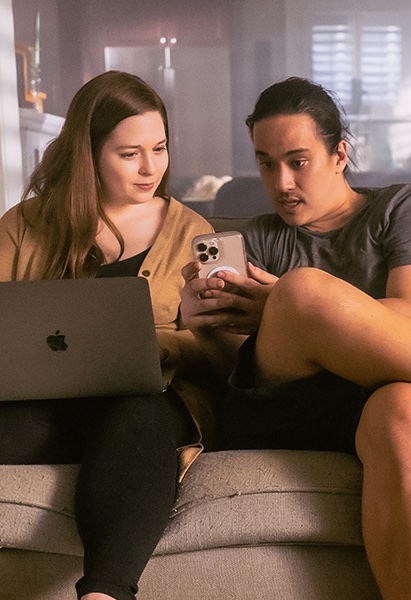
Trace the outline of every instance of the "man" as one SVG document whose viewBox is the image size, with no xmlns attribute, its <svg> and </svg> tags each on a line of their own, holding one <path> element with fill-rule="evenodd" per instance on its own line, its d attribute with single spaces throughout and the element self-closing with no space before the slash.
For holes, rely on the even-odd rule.
<svg viewBox="0 0 411 600">
<path fill-rule="evenodd" d="M 265 187 L 277 213 L 254 218 L 243 231 L 250 260 L 248 278 L 222 271 L 210 279 L 196 278 L 200 265 L 192 262 L 182 271 L 187 282 L 182 294 L 182 314 L 184 322 L 194 333 L 211 360 L 226 374 L 232 371 L 222 414 L 222 446 L 227 447 L 278 447 L 344 451 L 358 454 L 364 468 L 363 503 L 363 534 L 369 560 L 384 600 L 410 600 L 411 592 L 411 186 L 395 185 L 379 190 L 350 188 L 345 177 L 348 159 L 348 132 L 336 100 L 323 88 L 305 79 L 291 78 L 274 84 L 262 93 L 247 121 Z M 225 290 L 225 283 L 236 285 L 237 294 Z"/>
</svg>

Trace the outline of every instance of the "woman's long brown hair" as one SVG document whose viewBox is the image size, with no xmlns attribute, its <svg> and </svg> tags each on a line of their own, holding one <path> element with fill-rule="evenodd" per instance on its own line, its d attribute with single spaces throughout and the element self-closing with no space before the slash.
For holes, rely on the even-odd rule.
<svg viewBox="0 0 411 600">
<path fill-rule="evenodd" d="M 29 226 L 38 230 L 44 240 L 45 266 L 42 279 L 93 277 L 105 258 L 95 241 L 99 219 L 103 220 L 118 239 L 122 255 L 124 248 L 124 241 L 120 233 L 105 214 L 101 204 L 101 189 L 97 165 L 102 146 L 118 123 L 128 117 L 154 111 L 161 113 L 168 141 L 168 123 L 166 110 L 161 99 L 153 89 L 137 76 L 117 71 L 110 71 L 96 77 L 84 85 L 74 97 L 69 107 L 64 125 L 60 134 L 46 149 L 41 162 L 34 171 L 24 192 L 20 208 Z M 34 196 L 41 200 L 40 211 L 34 217 L 25 210 L 25 200 Z M 168 168 L 155 194 L 167 197 Z"/>
</svg>

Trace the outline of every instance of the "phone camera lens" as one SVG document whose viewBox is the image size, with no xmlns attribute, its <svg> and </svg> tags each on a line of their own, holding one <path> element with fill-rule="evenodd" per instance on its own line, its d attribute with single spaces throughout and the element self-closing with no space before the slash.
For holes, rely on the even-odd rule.
<svg viewBox="0 0 411 600">
<path fill-rule="evenodd" d="M 218 248 L 214 246 L 212 246 L 209 248 L 209 252 L 211 256 L 216 256 L 218 253 Z"/>
<path fill-rule="evenodd" d="M 200 253 L 198 257 L 200 261 L 204 263 L 208 261 L 208 255 L 204 253 Z"/>
<path fill-rule="evenodd" d="M 208 249 L 207 248 L 206 244 L 202 243 L 199 243 L 197 246 L 197 250 L 200 252 L 204 252 Z"/>
</svg>

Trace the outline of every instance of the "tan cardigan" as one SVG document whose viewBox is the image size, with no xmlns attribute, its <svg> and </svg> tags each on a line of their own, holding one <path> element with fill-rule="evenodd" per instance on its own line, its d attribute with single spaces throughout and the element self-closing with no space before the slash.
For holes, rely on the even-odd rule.
<svg viewBox="0 0 411 600">
<path fill-rule="evenodd" d="M 184 283 L 181 273 L 182 267 L 192 259 L 191 250 L 191 239 L 198 234 L 212 231 L 211 225 L 202 217 L 171 197 L 163 227 L 140 268 L 139 275 L 146 278 L 149 282 L 152 299 L 154 315 L 162 357 L 162 365 L 168 376 L 173 379 L 173 385 L 188 408 L 197 426 L 198 433 L 191 446 L 182 448 L 180 453 L 181 463 L 181 478 L 202 449 L 202 437 L 200 430 L 212 438 L 212 413 L 206 392 L 194 376 L 187 378 L 187 371 L 194 372 L 197 361 L 200 357 L 194 337 L 189 331 L 181 328 L 179 311 L 180 291 Z M 42 271 L 44 258 L 42 250 L 44 242 L 40 234 L 27 225 L 16 205 L 7 211 L 0 220 L 0 281 L 29 280 L 40 279 Z M 24 200 L 28 218 L 38 210 L 39 199 Z M 186 374 L 183 378 L 178 369 L 179 364 L 187 362 L 184 369 Z M 192 369 L 187 368 L 187 364 L 192 365 Z"/>
</svg>

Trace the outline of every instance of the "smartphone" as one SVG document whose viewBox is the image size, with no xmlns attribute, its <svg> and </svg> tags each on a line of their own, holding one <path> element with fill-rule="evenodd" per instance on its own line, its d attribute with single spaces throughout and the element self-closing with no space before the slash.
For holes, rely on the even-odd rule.
<svg viewBox="0 0 411 600">
<path fill-rule="evenodd" d="M 196 236 L 192 241 L 192 249 L 194 260 L 201 262 L 202 267 L 199 273 L 199 277 L 206 278 L 212 277 L 219 271 L 227 271 L 247 276 L 247 261 L 243 236 L 240 232 L 233 231 L 216 233 L 200 235 Z"/>
</svg>

